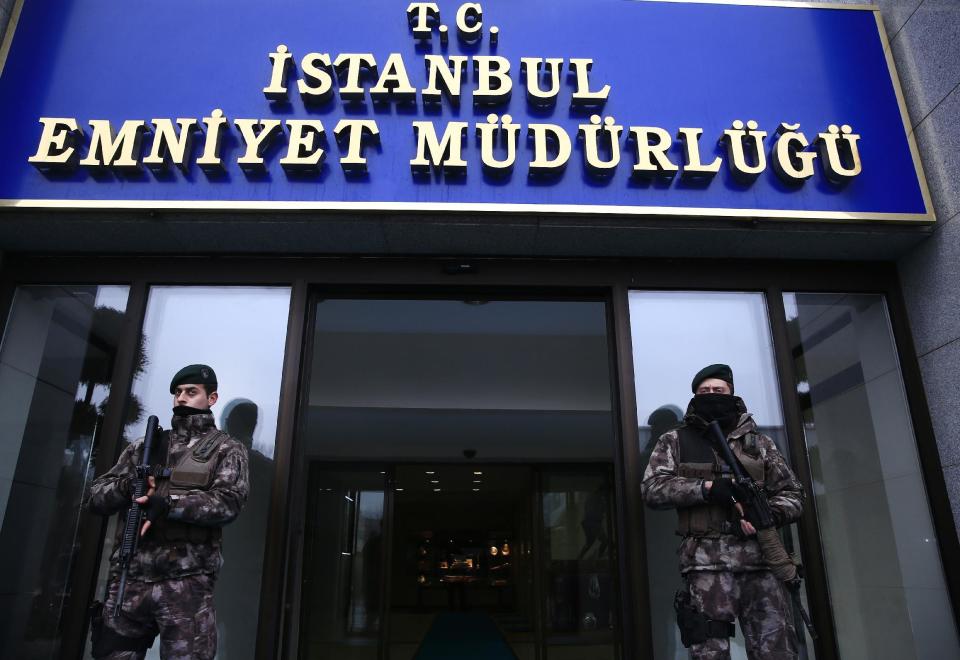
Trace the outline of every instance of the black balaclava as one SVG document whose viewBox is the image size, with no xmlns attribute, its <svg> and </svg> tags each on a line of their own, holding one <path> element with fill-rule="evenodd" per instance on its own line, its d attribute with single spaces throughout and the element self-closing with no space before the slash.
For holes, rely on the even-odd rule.
<svg viewBox="0 0 960 660">
<path fill-rule="evenodd" d="M 735 428 L 741 414 L 745 407 L 740 397 L 729 394 L 708 393 L 695 395 L 691 401 L 690 406 L 695 414 L 706 422 L 716 421 L 725 432 L 729 432 Z"/>
<path fill-rule="evenodd" d="M 207 414 L 211 412 L 210 408 L 202 409 L 184 405 L 178 405 L 173 407 L 173 414 L 176 416 L 181 416 L 183 417 L 200 414 Z"/>
</svg>

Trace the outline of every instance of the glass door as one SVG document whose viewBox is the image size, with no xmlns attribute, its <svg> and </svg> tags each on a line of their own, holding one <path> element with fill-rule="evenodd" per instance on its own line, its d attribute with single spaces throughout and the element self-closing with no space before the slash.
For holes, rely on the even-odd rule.
<svg viewBox="0 0 960 660">
<path fill-rule="evenodd" d="M 313 308 L 294 465 L 303 466 L 304 543 L 291 548 L 300 611 L 290 636 L 300 658 L 315 660 L 386 659 L 530 660 L 619 657 L 619 603 L 612 573 L 615 555 L 610 492 L 615 440 L 606 303 L 600 300 L 536 300 L 475 293 L 454 296 L 315 298 Z M 556 577 L 554 596 L 548 597 L 549 575 Z M 545 503 L 550 507 L 547 520 L 540 513 Z"/>
<path fill-rule="evenodd" d="M 542 585 L 544 657 L 548 660 L 611 660 L 619 657 L 618 590 L 617 566 L 613 519 L 613 493 L 609 469 L 550 467 L 541 470 L 539 475 L 540 529 L 539 565 Z"/>
<path fill-rule="evenodd" d="M 385 520 L 388 473 L 375 467 L 353 468 L 319 464 L 311 467 L 308 488 L 308 512 L 304 535 L 300 658 L 334 658 L 348 660 L 375 660 L 381 656 L 381 633 L 384 621 L 384 567 L 386 563 Z"/>
</svg>

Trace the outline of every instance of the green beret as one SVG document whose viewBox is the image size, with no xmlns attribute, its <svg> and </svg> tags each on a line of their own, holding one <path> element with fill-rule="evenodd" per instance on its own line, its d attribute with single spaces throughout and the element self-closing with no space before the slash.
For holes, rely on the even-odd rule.
<svg viewBox="0 0 960 660">
<path fill-rule="evenodd" d="M 171 381 L 170 388 L 170 393 L 174 394 L 177 386 L 185 384 L 200 384 L 207 386 L 208 392 L 216 389 L 218 384 L 216 375 L 213 369 L 207 365 L 201 364 L 192 364 L 183 368 L 176 373 Z"/>
<path fill-rule="evenodd" d="M 727 382 L 730 386 L 732 394 L 734 387 L 733 375 L 731 367 L 725 364 L 712 364 L 699 371 L 694 377 L 692 383 L 692 392 L 696 393 L 698 386 L 705 380 L 711 378 L 716 378 Z"/>
</svg>

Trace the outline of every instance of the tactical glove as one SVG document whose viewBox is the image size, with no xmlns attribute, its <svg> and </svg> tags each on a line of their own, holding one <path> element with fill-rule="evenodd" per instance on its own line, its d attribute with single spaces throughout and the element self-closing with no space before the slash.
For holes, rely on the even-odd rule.
<svg viewBox="0 0 960 660">
<path fill-rule="evenodd" d="M 147 497 L 147 502 L 141 506 L 145 518 L 152 523 L 166 517 L 170 508 L 170 502 L 168 498 L 160 495 L 151 495 Z"/>
<path fill-rule="evenodd" d="M 744 502 L 747 496 L 742 487 L 734 481 L 728 478 L 721 478 L 714 481 L 708 495 L 708 501 L 715 503 L 728 505 L 732 504 L 734 500 L 738 502 Z"/>
</svg>

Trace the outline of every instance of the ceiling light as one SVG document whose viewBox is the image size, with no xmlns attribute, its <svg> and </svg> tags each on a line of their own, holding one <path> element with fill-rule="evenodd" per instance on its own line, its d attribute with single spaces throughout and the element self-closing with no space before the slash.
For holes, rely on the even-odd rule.
<svg viewBox="0 0 960 660">
<path fill-rule="evenodd" d="M 434 488 L 433 491 L 436 492 L 441 492 L 441 488 Z"/>
<path fill-rule="evenodd" d="M 429 483 L 435 484 L 439 484 L 439 480 L 431 480 L 431 482 Z"/>
<path fill-rule="evenodd" d="M 483 474 L 483 472 L 481 471 L 474 471 L 473 474 L 478 476 Z"/>
<path fill-rule="evenodd" d="M 430 475 L 434 475 L 435 473 L 435 471 L 426 471 L 425 474 Z"/>
</svg>

